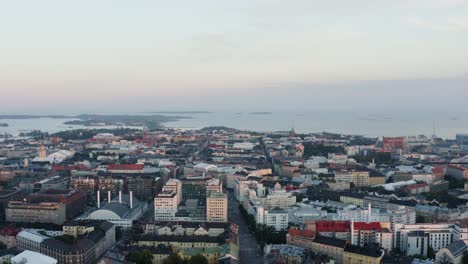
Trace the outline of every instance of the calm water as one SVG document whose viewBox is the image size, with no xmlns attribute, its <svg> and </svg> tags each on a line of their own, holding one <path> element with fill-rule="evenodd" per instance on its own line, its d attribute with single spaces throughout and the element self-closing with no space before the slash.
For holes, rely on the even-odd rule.
<svg viewBox="0 0 468 264">
<path fill-rule="evenodd" d="M 251 114 L 247 112 L 239 112 L 235 113 L 218 113 L 200 114 L 192 115 L 192 119 L 182 119 L 177 121 L 164 124 L 169 127 L 182 128 L 198 128 L 221 125 L 241 129 L 261 131 L 267 131 L 290 130 L 293 125 L 296 131 L 300 133 L 328 131 L 337 133 L 352 134 L 380 137 L 381 136 L 406 136 L 423 134 L 428 136 L 432 135 L 435 127 L 436 135 L 447 138 L 454 138 L 456 133 L 468 133 L 468 114 L 445 114 L 413 113 L 373 114 L 346 112 L 311 112 L 299 113 L 275 112 L 271 114 Z"/>
<path fill-rule="evenodd" d="M 306 112 L 302 113 L 280 112 L 274 112 L 270 114 L 252 114 L 248 112 L 217 112 L 215 113 L 181 114 L 163 114 L 168 115 L 189 116 L 193 118 L 182 119 L 178 121 L 165 123 L 165 126 L 173 128 L 202 128 L 208 126 L 224 126 L 242 129 L 260 131 L 280 131 L 290 130 L 293 125 L 296 131 L 300 133 L 325 131 L 330 132 L 371 136 L 385 136 L 416 135 L 423 134 L 429 136 L 433 133 L 434 128 L 437 135 L 446 138 L 454 138 L 456 133 L 468 133 L 468 114 L 415 113 L 370 114 L 366 113 L 340 112 Z M 40 119 L 8 120 L 0 120 L 1 123 L 8 123 L 9 127 L 0 127 L 0 133 L 9 133 L 15 135 L 24 130 L 31 130 L 36 129 L 51 132 L 81 128 L 84 126 L 76 126 L 65 125 L 62 123 L 73 119 L 58 119 L 42 118 Z"/>
</svg>

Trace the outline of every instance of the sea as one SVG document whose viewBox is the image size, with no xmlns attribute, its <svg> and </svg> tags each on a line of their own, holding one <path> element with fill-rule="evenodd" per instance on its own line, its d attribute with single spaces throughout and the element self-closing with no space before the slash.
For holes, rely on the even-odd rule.
<svg viewBox="0 0 468 264">
<path fill-rule="evenodd" d="M 288 131 L 293 128 L 298 133 L 327 132 L 374 137 L 391 136 L 410 136 L 423 135 L 430 136 L 434 134 L 440 137 L 449 139 L 454 138 L 456 134 L 468 133 L 468 113 L 457 113 L 405 112 L 391 113 L 336 112 L 261 112 L 231 111 L 233 112 L 187 112 L 167 113 L 161 112 L 156 114 L 171 116 L 181 116 L 186 117 L 176 121 L 163 123 L 164 127 L 183 129 L 197 129 L 210 126 L 222 126 L 245 130 L 265 132 Z M 65 130 L 84 128 L 80 125 L 65 125 L 64 122 L 75 119 L 67 119 L 37 118 L 33 119 L 2 119 L 0 123 L 7 123 L 9 127 L 0 127 L 0 134 L 7 133 L 16 135 L 23 131 L 37 130 L 46 131 L 52 133 Z M 117 128 L 113 126 L 106 126 L 104 127 L 85 127 L 88 128 Z"/>
</svg>

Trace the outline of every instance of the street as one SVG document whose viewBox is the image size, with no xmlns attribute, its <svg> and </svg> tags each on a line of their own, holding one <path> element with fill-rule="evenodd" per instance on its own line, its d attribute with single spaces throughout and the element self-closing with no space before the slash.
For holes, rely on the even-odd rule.
<svg viewBox="0 0 468 264">
<path fill-rule="evenodd" d="M 229 209 L 228 213 L 230 221 L 238 225 L 239 227 L 239 232 L 240 254 L 240 259 L 241 263 L 247 263 L 247 261 L 250 261 L 258 263 L 263 263 L 263 252 L 257 243 L 253 235 L 249 231 L 247 225 L 242 216 L 238 207 L 239 203 L 235 199 L 232 191 L 228 191 L 229 201 Z"/>
</svg>

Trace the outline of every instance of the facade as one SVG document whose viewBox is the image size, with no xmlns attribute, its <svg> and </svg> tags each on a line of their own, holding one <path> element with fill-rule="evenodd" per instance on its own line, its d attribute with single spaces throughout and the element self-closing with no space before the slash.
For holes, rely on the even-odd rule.
<svg viewBox="0 0 468 264">
<path fill-rule="evenodd" d="M 226 194 L 222 192 L 210 192 L 207 197 L 206 200 L 206 218 L 207 222 L 221 222 L 223 223 L 228 221 L 228 214 L 227 216 L 228 208 L 228 199 L 227 194 Z"/>
<path fill-rule="evenodd" d="M 468 249 L 468 246 L 462 241 L 460 240 L 453 243 L 448 246 L 443 248 L 436 253 L 436 263 L 447 263 L 460 264 L 464 264 L 463 260 L 464 256 Z"/>
<path fill-rule="evenodd" d="M 182 200 L 182 183 L 180 180 L 174 179 L 169 179 L 165 184 L 163 187 L 162 191 L 172 191 L 177 194 L 177 204 L 181 204 L 180 203 Z"/>
<path fill-rule="evenodd" d="M 114 245 L 116 241 L 115 232 L 115 226 L 111 223 L 106 221 L 92 220 L 79 220 L 77 221 L 71 221 L 64 224 L 63 229 L 64 234 L 73 236 L 76 238 L 86 237 L 92 240 L 95 245 L 95 254 L 97 260 L 100 257 L 109 249 Z"/>
<path fill-rule="evenodd" d="M 184 200 L 191 199 L 198 199 L 199 204 L 203 206 L 204 206 L 206 202 L 207 182 L 211 178 L 197 177 L 186 177 L 181 180 L 182 182 L 182 196 Z"/>
<path fill-rule="evenodd" d="M 308 230 L 299 230 L 295 228 L 288 229 L 288 233 L 286 237 L 287 243 L 293 245 L 304 248 L 308 249 L 312 249 L 312 244 L 316 235 L 316 233 L 312 231 Z"/>
<path fill-rule="evenodd" d="M 17 246 L 18 250 L 22 251 L 25 250 L 29 250 L 37 252 L 40 252 L 41 248 L 41 243 L 50 237 L 44 235 L 32 230 L 25 229 L 18 233 L 17 238 Z"/>
<path fill-rule="evenodd" d="M 173 221 L 177 212 L 178 206 L 178 195 L 172 190 L 165 190 L 160 193 L 155 197 L 154 201 L 154 205 L 155 209 L 154 212 L 154 216 L 156 221 Z"/>
<path fill-rule="evenodd" d="M 148 205 L 143 202 L 141 202 L 131 194 L 122 194 L 121 197 L 116 197 L 109 203 L 105 203 L 92 211 L 88 214 L 78 219 L 81 220 L 87 219 L 94 220 L 104 220 L 108 221 L 112 223 L 117 227 L 125 229 L 131 229 L 133 221 L 138 219 L 147 209 Z"/>
<path fill-rule="evenodd" d="M 162 184 L 162 178 L 158 177 L 146 176 L 139 176 L 135 177 L 127 177 L 127 190 L 132 191 L 135 196 L 139 199 L 144 200 L 150 200 L 161 190 Z"/>
<path fill-rule="evenodd" d="M 93 241 L 87 238 L 83 238 L 72 244 L 70 244 L 54 239 L 48 239 L 44 240 L 41 244 L 41 253 L 53 258 L 57 260 L 59 264 L 89 264 L 96 263 L 95 249 L 95 245 Z"/>
<path fill-rule="evenodd" d="M 312 244 L 312 250 L 313 252 L 323 254 L 328 256 L 335 261 L 335 263 L 339 264 L 343 263 L 343 256 L 344 250 L 348 244 L 348 241 L 329 237 L 317 236 Z"/>
<path fill-rule="evenodd" d="M 264 208 L 268 210 L 279 209 L 287 209 L 296 204 L 296 196 L 289 192 L 287 192 L 283 190 L 276 190 L 278 191 L 273 191 L 269 193 L 266 197 L 262 198 L 258 198 L 258 199 Z"/>
<path fill-rule="evenodd" d="M 414 224 L 412 225 L 396 224 L 394 229 L 395 237 L 394 245 L 404 252 L 409 256 L 419 254 L 417 255 L 427 256 L 427 249 L 429 245 L 435 252 L 449 245 L 453 242 L 455 231 L 454 225 L 450 224 Z"/>
<path fill-rule="evenodd" d="M 61 203 L 65 205 L 66 215 L 66 220 L 72 219 L 79 215 L 83 213 L 86 206 L 86 196 L 83 192 L 71 189 L 48 189 L 29 195 L 25 200 L 30 203 L 51 202 L 56 202 Z"/>
<path fill-rule="evenodd" d="M 7 249 L 11 248 L 16 247 L 16 237 L 17 235 L 20 231 L 20 229 L 11 226 L 7 226 L 0 229 L 0 242 L 6 245 Z"/>
<path fill-rule="evenodd" d="M 348 245 L 344 251 L 343 258 L 343 264 L 360 264 L 364 263 L 369 264 L 380 264 L 384 255 L 383 251 L 375 247 L 370 246 L 366 247 L 355 246 L 353 245 Z"/>
<path fill-rule="evenodd" d="M 21 201 L 12 201 L 8 204 L 8 208 L 6 210 L 6 222 L 26 222 L 51 223 L 59 225 L 63 224 L 66 220 L 66 207 L 64 203 L 51 202 L 29 203 Z"/>
</svg>

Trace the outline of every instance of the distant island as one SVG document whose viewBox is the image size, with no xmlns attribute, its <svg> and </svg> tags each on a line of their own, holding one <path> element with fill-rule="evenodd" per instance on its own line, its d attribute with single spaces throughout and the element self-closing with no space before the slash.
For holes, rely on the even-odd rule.
<svg viewBox="0 0 468 264">
<path fill-rule="evenodd" d="M 271 112 L 251 112 L 248 114 L 255 115 L 270 115 L 273 113 Z"/>
<path fill-rule="evenodd" d="M 142 113 L 157 114 L 210 114 L 213 112 L 205 111 L 156 111 L 154 112 L 144 112 Z"/>
<path fill-rule="evenodd" d="M 63 123 L 66 125 L 80 125 L 90 127 L 118 126 L 137 127 L 145 127 L 148 129 L 157 129 L 162 127 L 162 123 L 176 121 L 180 119 L 192 118 L 187 116 L 175 116 L 153 115 L 108 115 L 86 114 L 71 116 L 61 115 L 0 115 L 0 119 L 35 119 L 42 118 L 65 119 L 75 119 Z"/>
<path fill-rule="evenodd" d="M 0 127 L 8 127 L 9 125 L 10 124 L 4 123 L 0 123 Z"/>
</svg>

